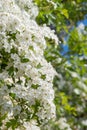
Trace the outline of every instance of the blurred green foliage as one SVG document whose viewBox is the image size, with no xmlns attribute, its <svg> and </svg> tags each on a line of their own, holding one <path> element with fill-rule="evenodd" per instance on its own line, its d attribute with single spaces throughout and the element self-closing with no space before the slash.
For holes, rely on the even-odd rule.
<svg viewBox="0 0 87 130">
<path fill-rule="evenodd" d="M 51 123 L 50 130 L 60 130 L 57 122 L 61 117 L 65 117 L 72 130 L 87 130 L 87 125 L 82 124 L 82 120 L 83 121 L 87 119 L 87 28 L 85 25 L 83 28 L 77 27 L 77 22 L 84 19 L 84 18 L 87 14 L 87 0 L 51 0 L 56 4 L 50 3 L 52 2 L 47 2 L 47 0 L 34 0 L 34 2 L 38 5 L 39 9 L 39 14 L 36 19 L 39 25 L 47 24 L 51 29 L 54 29 L 60 41 L 60 42 L 57 48 L 55 48 L 53 42 L 47 41 L 48 46 L 47 47 L 44 54 L 47 61 L 52 63 L 53 66 L 56 70 L 58 74 L 54 79 L 55 99 L 57 117 L 56 121 L 53 122 L 55 123 Z M 63 46 L 64 43 L 68 48 L 67 52 L 62 55 L 61 52 L 64 51 L 61 46 Z M 67 37 L 67 40 L 64 39 Z"/>
</svg>

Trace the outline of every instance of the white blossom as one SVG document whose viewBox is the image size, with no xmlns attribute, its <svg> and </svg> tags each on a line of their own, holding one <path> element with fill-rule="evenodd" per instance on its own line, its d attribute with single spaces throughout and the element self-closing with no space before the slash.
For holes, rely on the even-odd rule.
<svg viewBox="0 0 87 130">
<path fill-rule="evenodd" d="M 64 129 L 68 130 L 72 130 L 67 122 L 66 118 L 62 117 L 61 117 L 58 122 L 59 126 L 59 128 L 62 130 L 66 130 Z"/>
<path fill-rule="evenodd" d="M 1 109 L 0 116 L 2 116 L 6 114 L 5 118 L 2 122 L 1 130 L 5 129 L 12 130 L 12 126 L 8 127 L 7 123 L 13 121 L 17 123 L 19 123 L 18 124 L 15 129 L 16 130 L 22 130 L 22 128 L 26 129 L 27 130 L 39 130 L 38 126 L 42 125 L 46 123 L 51 119 L 55 118 L 55 106 L 53 102 L 54 98 L 54 93 L 52 81 L 53 81 L 54 76 L 56 73 L 51 64 L 47 62 L 45 58 L 44 57 L 44 51 L 46 47 L 46 42 L 45 38 L 48 38 L 54 40 L 57 45 L 58 41 L 58 40 L 53 31 L 51 31 L 48 27 L 44 26 L 40 26 L 36 23 L 35 18 L 38 14 L 38 9 L 36 5 L 32 2 L 32 0 L 0 0 L 0 37 L 1 42 L 0 45 L 0 60 L 1 64 L 0 69 L 0 109 Z M 33 120 L 36 119 L 36 121 Z"/>
</svg>

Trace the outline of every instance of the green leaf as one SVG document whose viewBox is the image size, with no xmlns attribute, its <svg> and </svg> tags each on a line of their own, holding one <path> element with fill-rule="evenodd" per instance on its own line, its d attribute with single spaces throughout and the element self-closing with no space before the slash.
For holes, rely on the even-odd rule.
<svg viewBox="0 0 87 130">
<path fill-rule="evenodd" d="M 46 78 L 46 74 L 42 74 L 41 77 L 41 79 L 45 80 Z"/>
<path fill-rule="evenodd" d="M 2 117 L 0 114 L 0 123 L 3 124 L 1 122 L 6 118 L 7 114 L 4 114 Z"/>
<path fill-rule="evenodd" d="M 35 67 L 38 69 L 40 69 L 42 66 L 40 63 Z"/>
<path fill-rule="evenodd" d="M 12 66 L 7 70 L 9 75 L 12 76 L 14 75 L 14 72 L 15 70 L 13 66 Z"/>
<path fill-rule="evenodd" d="M 61 13 L 67 18 L 69 18 L 68 10 L 67 9 L 63 9 Z"/>
<path fill-rule="evenodd" d="M 33 84 L 30 86 L 34 89 L 36 89 L 40 86 L 37 84 Z"/>
<path fill-rule="evenodd" d="M 16 129 L 19 124 L 17 121 L 17 119 L 10 119 L 10 121 L 6 123 L 7 128 L 10 128 L 11 126 L 12 130 L 15 130 L 15 127 Z"/>
<path fill-rule="evenodd" d="M 10 97 L 11 96 L 14 100 L 16 95 L 15 93 L 9 93 Z"/>
<path fill-rule="evenodd" d="M 29 46 L 29 50 L 35 51 L 34 50 L 33 46 Z M 33 38 L 35 37 L 33 36 L 32 36 Z"/>
<path fill-rule="evenodd" d="M 29 59 L 27 58 L 21 58 L 21 62 L 24 63 L 30 62 L 29 61 Z"/>
</svg>

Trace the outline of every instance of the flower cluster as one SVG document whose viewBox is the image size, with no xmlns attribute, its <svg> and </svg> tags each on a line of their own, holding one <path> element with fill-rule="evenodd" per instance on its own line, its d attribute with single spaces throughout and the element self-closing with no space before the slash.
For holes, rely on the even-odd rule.
<svg viewBox="0 0 87 130">
<path fill-rule="evenodd" d="M 55 118 L 55 106 L 53 102 L 54 97 L 54 93 L 52 81 L 55 74 L 55 72 L 53 68 L 50 63 L 47 62 L 44 57 L 44 50 L 46 47 L 46 42 L 45 38 L 48 38 L 53 40 L 57 43 L 58 42 L 57 37 L 53 34 L 55 33 L 48 28 L 49 27 L 44 26 L 40 26 L 35 22 L 35 18 L 38 14 L 38 7 L 33 4 L 32 0 L 0 0 L 0 42 L 1 40 L 0 47 L 0 123 L 1 121 L 0 128 L 1 130 L 6 129 L 11 129 L 20 130 L 24 129 L 29 130 L 39 130 L 38 126 L 42 125 L 46 123 L 51 119 Z"/>
<path fill-rule="evenodd" d="M 69 125 L 67 122 L 66 118 L 62 117 L 58 120 L 58 123 L 60 130 L 71 130 L 70 126 Z"/>
</svg>

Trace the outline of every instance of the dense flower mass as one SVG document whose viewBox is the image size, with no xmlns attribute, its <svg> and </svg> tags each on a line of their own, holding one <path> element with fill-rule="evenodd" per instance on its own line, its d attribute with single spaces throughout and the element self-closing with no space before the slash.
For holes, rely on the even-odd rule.
<svg viewBox="0 0 87 130">
<path fill-rule="evenodd" d="M 0 129 L 2 130 L 6 129 L 11 130 L 11 129 L 20 130 L 39 130 L 39 126 L 44 124 L 48 122 L 50 119 L 55 118 L 55 106 L 53 102 L 54 96 L 54 92 L 52 82 L 55 72 L 53 68 L 50 63 L 47 62 L 44 57 L 44 50 L 46 47 L 46 42 L 45 38 L 48 38 L 53 40 L 57 43 L 58 42 L 57 38 L 54 34 L 54 32 L 44 25 L 45 26 L 38 26 L 36 22 L 35 23 L 35 18 L 38 14 L 38 7 L 33 4 L 32 0 L 0 0 L 0 42 L 1 40 L 0 47 Z"/>
</svg>

